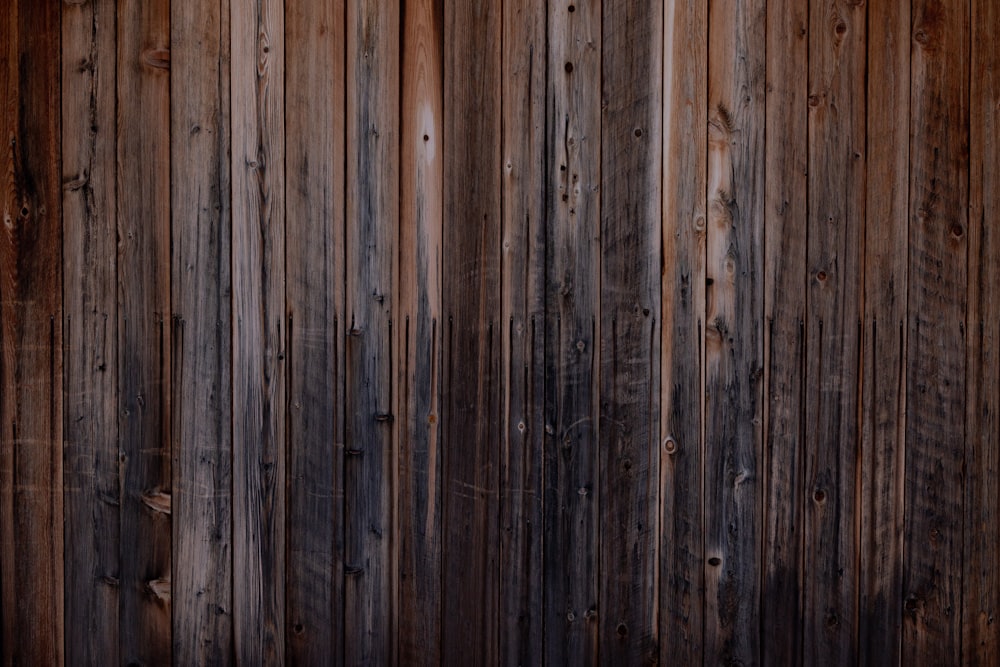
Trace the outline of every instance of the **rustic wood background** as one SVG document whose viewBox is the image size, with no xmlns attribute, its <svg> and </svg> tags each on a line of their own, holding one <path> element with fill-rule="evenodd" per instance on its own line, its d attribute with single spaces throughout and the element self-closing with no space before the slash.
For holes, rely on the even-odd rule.
<svg viewBox="0 0 1000 667">
<path fill-rule="evenodd" d="M 0 235 L 0 656 L 3 664 L 659 664 L 1000 665 L 1000 4 L 988 0 L 4 0 L 0 14 L 0 122 L 3 231 Z"/>
</svg>

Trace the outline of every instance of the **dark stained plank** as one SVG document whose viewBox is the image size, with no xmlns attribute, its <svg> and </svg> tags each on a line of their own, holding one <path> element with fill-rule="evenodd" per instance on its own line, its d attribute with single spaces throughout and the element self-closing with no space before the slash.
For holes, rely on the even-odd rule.
<svg viewBox="0 0 1000 667">
<path fill-rule="evenodd" d="M 343 359 L 345 247 L 345 46 L 344 1 L 319 3 L 286 3 L 285 30 L 286 219 L 287 403 L 286 572 L 286 629 L 288 662 L 294 664 L 340 663 L 343 659 L 344 637 L 343 517 L 344 507 L 343 477 L 344 409 Z"/>
<path fill-rule="evenodd" d="M 544 662 L 554 664 L 586 664 L 597 660 L 599 627 L 599 498 L 603 497 L 598 478 L 600 320 L 601 292 L 601 108 L 602 20 L 600 3 L 559 0 L 548 5 L 547 157 L 543 176 L 547 218 L 545 225 L 546 286 L 545 374 L 553 404 L 548 407 L 545 422 L 553 431 L 545 436 L 545 593 L 546 601 Z M 624 96 L 635 91 L 619 90 Z"/>
<path fill-rule="evenodd" d="M 244 664 L 283 664 L 285 657 L 285 604 L 286 376 L 285 250 L 284 17 L 280 0 L 262 0 L 252 5 L 236 3 L 231 4 L 232 214 L 233 494 L 233 623 L 237 662 Z"/>
<path fill-rule="evenodd" d="M 860 451 L 859 406 L 861 332 L 865 214 L 865 108 L 866 20 L 867 6 L 845 0 L 809 5 L 809 96 L 808 227 L 807 258 L 805 454 L 803 534 L 802 646 L 804 663 L 850 664 L 856 662 L 858 572 L 856 527 L 858 482 L 856 473 Z"/>
<path fill-rule="evenodd" d="M 232 409 L 231 208 L 229 52 L 229 0 L 201 0 L 171 3 L 171 81 L 184 83 L 171 97 L 172 335 L 173 378 L 171 403 L 173 472 L 172 517 L 173 529 L 173 663 L 180 665 L 225 665 L 233 662 L 232 477 Z"/>
<path fill-rule="evenodd" d="M 703 443 L 702 434 L 705 293 L 707 130 L 705 120 L 707 77 L 708 3 L 704 0 L 689 0 L 664 4 L 663 127 L 662 333 L 660 409 L 660 523 L 659 608 L 660 664 L 701 664 L 703 659 L 704 565 L 703 536 Z"/>
<path fill-rule="evenodd" d="M 500 359 L 502 346 L 500 252 L 502 230 L 501 209 L 501 56 L 502 18 L 499 0 L 450 0 L 445 4 L 444 85 L 444 202 L 442 288 L 443 383 L 442 390 L 444 527 L 443 536 L 442 663 L 447 664 L 496 664 L 499 660 L 499 496 L 502 381 Z"/>
<path fill-rule="evenodd" d="M 500 664 L 513 666 L 539 664 L 543 661 L 544 600 L 543 573 L 543 452 L 545 433 L 544 392 L 545 293 L 546 167 L 546 7 L 532 0 L 508 0 L 503 6 L 502 114 L 504 125 L 501 149 L 503 162 L 501 275 L 502 281 L 501 317 L 504 375 L 501 467 L 500 548 Z"/>
<path fill-rule="evenodd" d="M 912 5 L 911 62 L 908 298 L 905 505 L 902 664 L 961 664 L 962 612 L 963 489 L 964 485 L 966 373 L 966 290 L 967 286 L 969 19 L 967 3 L 942 3 L 935 0 L 915 0 Z"/>
<path fill-rule="evenodd" d="M 661 238 L 662 104 L 659 91 L 662 84 L 663 7 L 656 3 L 633 3 L 609 0 L 602 6 L 602 78 L 600 272 L 600 385 L 598 501 L 600 514 L 599 651 L 601 662 L 616 664 L 654 663 L 658 657 L 657 580 L 659 535 L 660 406 Z"/>
<path fill-rule="evenodd" d="M 910 90 L 910 3 L 871 3 L 868 10 L 868 44 L 867 185 L 865 239 L 863 347 L 862 448 L 860 510 L 861 514 L 858 640 L 860 664 L 876 666 L 899 664 L 902 615 L 903 506 L 903 463 L 906 404 L 906 351 L 909 145 L 909 125 L 900 120 L 909 116 Z"/>
<path fill-rule="evenodd" d="M 396 425 L 398 430 L 398 557 L 399 567 L 398 658 L 401 664 L 440 664 L 441 649 L 441 538 L 442 534 L 441 469 L 441 288 L 444 148 L 443 141 L 443 69 L 444 7 L 442 0 L 420 0 L 406 5 L 402 37 L 402 77 L 399 252 L 400 264 L 398 311 L 396 332 L 400 361 L 396 369 L 399 390 Z"/>
<path fill-rule="evenodd" d="M 771 0 L 767 11 L 766 114 L 766 149 L 764 281 L 764 335 L 765 356 L 764 453 L 762 486 L 764 545 L 762 569 L 761 647 L 763 664 L 788 665 L 801 662 L 801 584 L 807 578 L 802 568 L 803 504 L 806 484 L 803 478 L 805 401 L 804 321 L 806 317 L 806 298 L 807 156 L 809 5 L 808 0 Z"/>
<path fill-rule="evenodd" d="M 65 573 L 66 663 L 71 664 L 119 664 L 118 606 L 119 602 L 119 498 L 117 333 L 116 184 L 115 51 L 114 0 L 102 0 L 87 4 L 62 4 L 62 154 L 64 362 L 65 417 L 64 422 Z"/>
<path fill-rule="evenodd" d="M 997 567 L 996 554 L 1000 553 L 1000 428 L 997 384 L 1000 379 L 1000 303 L 995 295 L 1000 282 L 1000 237 L 995 222 L 1000 211 L 1000 179 L 996 167 L 1000 157 L 1000 113 L 996 101 L 1000 95 L 1000 49 L 995 38 L 1000 30 L 1000 6 L 986 0 L 972 2 L 971 35 L 970 177 L 968 239 L 969 247 L 967 331 L 968 335 L 966 419 L 967 427 L 965 498 L 963 595 L 962 610 L 963 642 L 963 663 L 970 665 L 988 665 L 1000 663 L 1000 572 Z"/>
<path fill-rule="evenodd" d="M 761 509 L 763 332 L 763 224 L 764 220 L 765 6 L 761 0 L 722 0 L 710 4 L 708 64 L 708 197 L 706 278 L 705 517 L 706 590 L 705 595 L 705 662 L 744 665 L 760 661 L 760 642 L 757 622 L 761 596 L 759 582 L 762 527 Z"/>
<path fill-rule="evenodd" d="M 116 16 L 118 40 L 117 97 L 118 138 L 117 147 L 117 200 L 119 311 L 118 315 L 119 433 L 121 488 L 120 603 L 119 612 L 121 659 L 124 663 L 169 664 L 171 660 L 171 500 L 170 371 L 171 364 L 170 283 L 171 204 L 170 199 L 170 3 L 166 0 L 119 0 Z"/>
<path fill-rule="evenodd" d="M 392 559 L 391 535 L 395 528 L 392 507 L 397 456 L 393 441 L 394 419 L 393 315 L 398 281 L 400 30 L 401 3 L 370 0 L 349 0 L 347 7 L 347 114 L 346 328 L 345 521 L 345 661 L 349 664 L 387 664 L 396 658 L 394 594 L 397 569 Z"/>
<path fill-rule="evenodd" d="M 60 175 L 60 5 L 12 0 L 0 12 L 0 210 L 4 232 L 0 234 L 0 398 L 0 659 L 5 664 L 63 664 L 63 651 L 63 406 L 62 229 Z"/>
</svg>

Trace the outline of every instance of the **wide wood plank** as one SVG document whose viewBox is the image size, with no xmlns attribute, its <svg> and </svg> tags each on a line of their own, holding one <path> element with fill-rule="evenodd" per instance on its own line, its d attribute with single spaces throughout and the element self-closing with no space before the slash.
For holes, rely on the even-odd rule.
<svg viewBox="0 0 1000 667">
<path fill-rule="evenodd" d="M 285 233 L 284 15 L 281 0 L 263 0 L 252 5 L 234 3 L 231 7 L 232 208 L 233 492 L 233 621 L 237 662 L 244 664 L 283 664 L 285 657 L 286 390 Z"/>
<path fill-rule="evenodd" d="M 687 0 L 664 5 L 663 120 L 662 341 L 660 407 L 660 523 L 659 608 L 660 664 L 701 664 L 703 657 L 704 568 L 703 533 L 703 421 L 704 372 L 707 130 L 705 122 L 708 24 L 708 3 L 704 0 Z"/>
<path fill-rule="evenodd" d="M 396 331 L 399 359 L 396 370 L 398 386 L 398 498 L 395 504 L 398 520 L 399 603 L 398 658 L 404 664 L 440 664 L 441 649 L 441 538 L 442 533 L 441 468 L 441 287 L 444 147 L 443 142 L 443 73 L 444 5 L 441 0 L 420 0 L 405 7 L 402 50 L 401 160 L 400 164 L 399 293 Z"/>
<path fill-rule="evenodd" d="M 66 662 L 70 664 L 119 664 L 118 606 L 119 602 L 119 498 L 117 333 L 116 178 L 115 55 L 114 0 L 102 0 L 88 4 L 62 4 L 62 197 L 64 228 L 63 263 L 65 417 L 64 422 L 65 574 Z"/>
<path fill-rule="evenodd" d="M 496 664 L 499 660 L 499 497 L 502 381 L 500 360 L 502 344 L 500 255 L 501 227 L 501 3 L 497 0 L 450 0 L 445 4 L 444 85 L 444 258 L 442 269 L 443 361 L 443 540 L 442 659 L 445 664 Z"/>
<path fill-rule="evenodd" d="M 63 604 L 63 407 L 62 227 L 60 177 L 60 9 L 58 4 L 11 0 L 0 11 L 0 205 L 4 229 L 0 237 L 0 383 L 0 531 L 0 660 L 5 664 L 62 664 L 64 631 Z"/>
<path fill-rule="evenodd" d="M 912 10 L 909 214 L 909 245 L 905 483 L 904 608 L 902 663 L 960 664 L 962 622 L 961 611 L 963 528 L 963 467 L 965 458 L 966 316 L 968 203 L 969 19 L 967 3 L 942 3 L 935 0 L 914 0 Z"/>
<path fill-rule="evenodd" d="M 547 407 L 546 423 L 552 430 L 545 438 L 545 545 L 546 647 L 544 661 L 553 664 L 584 664 L 596 660 L 598 654 L 599 538 L 599 500 L 601 493 L 598 476 L 601 243 L 601 103 L 602 27 L 601 2 L 551 2 L 548 9 L 548 71 L 545 184 L 547 218 L 545 227 L 546 281 L 546 382 L 552 385 L 547 391 L 554 403 Z"/>
<path fill-rule="evenodd" d="M 663 13 L 661 5 L 610 1 L 602 6 L 602 50 L 601 203 L 600 321 L 599 508 L 600 512 L 599 651 L 602 662 L 630 664 L 655 661 L 658 656 L 658 592 L 656 584 L 659 540 L 659 424 L 661 292 L 661 234 L 662 108 L 659 90 L 662 82 Z"/>
<path fill-rule="evenodd" d="M 118 38 L 117 97 L 118 101 L 117 191 L 119 312 L 118 321 L 118 364 L 120 399 L 119 440 L 121 480 L 121 562 L 119 619 L 122 662 L 165 665 L 171 662 L 171 527 L 170 370 L 171 366 L 170 285 L 170 30 L 169 1 L 120 0 L 116 14 Z"/>
<path fill-rule="evenodd" d="M 232 477 L 232 391 L 231 226 L 229 0 L 171 3 L 171 79 L 184 85 L 171 96 L 172 336 L 173 379 L 171 404 L 173 471 L 173 591 L 173 660 L 175 664 L 224 665 L 233 662 Z"/>
<path fill-rule="evenodd" d="M 761 0 L 722 0 L 710 4 L 708 62 L 708 199 L 706 281 L 705 514 L 706 591 L 705 596 L 705 662 L 753 663 L 760 662 L 760 638 L 756 621 L 760 603 L 761 508 L 763 331 L 763 279 L 765 66 L 765 5 Z"/>
<path fill-rule="evenodd" d="M 287 458 L 286 523 L 286 630 L 288 662 L 298 664 L 341 663 L 344 649 L 343 483 L 344 403 L 343 346 L 345 282 L 345 22 L 345 2 L 286 3 L 285 32 L 286 39 L 285 104 L 286 158 L 286 301 L 288 348 Z"/>
</svg>

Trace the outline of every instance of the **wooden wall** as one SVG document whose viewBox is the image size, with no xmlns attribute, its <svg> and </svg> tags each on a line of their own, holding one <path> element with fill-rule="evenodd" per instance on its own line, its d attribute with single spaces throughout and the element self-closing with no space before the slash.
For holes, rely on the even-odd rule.
<svg viewBox="0 0 1000 667">
<path fill-rule="evenodd" d="M 1000 6 L 991 0 L 5 0 L 0 11 L 0 377 L 0 664 L 334 664 L 998 665 L 1000 650 Z"/>
</svg>

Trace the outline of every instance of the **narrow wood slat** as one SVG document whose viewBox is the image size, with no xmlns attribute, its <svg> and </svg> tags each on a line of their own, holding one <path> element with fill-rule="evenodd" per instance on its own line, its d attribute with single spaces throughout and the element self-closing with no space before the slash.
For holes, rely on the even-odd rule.
<svg viewBox="0 0 1000 667">
<path fill-rule="evenodd" d="M 708 62 L 708 193 L 706 291 L 705 501 L 705 551 L 706 563 L 705 662 L 760 662 L 758 615 L 760 604 L 761 505 L 763 332 L 763 269 L 765 68 L 766 8 L 761 0 L 727 0 L 710 3 Z"/>
<path fill-rule="evenodd" d="M 118 300 L 118 364 L 120 399 L 119 439 L 121 486 L 120 638 L 123 663 L 169 664 L 171 659 L 171 524 L 169 511 L 171 488 L 170 407 L 171 330 L 170 323 L 170 58 L 169 1 L 119 0 L 116 17 L 118 38 L 117 97 L 118 138 L 117 147 Z"/>
<path fill-rule="evenodd" d="M 85 4 L 62 4 L 62 123 L 63 295 L 65 417 L 64 421 L 65 575 L 66 662 L 70 664 L 119 664 L 118 624 L 120 547 L 118 433 L 118 342 L 116 234 L 116 178 L 115 59 L 114 0 L 102 0 Z"/>
<path fill-rule="evenodd" d="M 395 504 L 398 519 L 399 605 L 398 656 L 401 664 L 440 664 L 441 651 L 441 569 L 442 547 L 441 454 L 441 283 L 443 202 L 443 69 L 444 7 L 442 0 L 421 0 L 406 8 L 403 25 L 400 189 L 399 270 L 399 293 L 396 335 L 400 362 L 396 368 L 398 387 L 398 498 Z"/>
<path fill-rule="evenodd" d="M 902 663 L 961 664 L 962 617 L 961 612 L 963 529 L 963 467 L 965 456 L 966 345 L 969 333 L 965 329 L 967 294 L 969 17 L 967 3 L 944 3 L 928 0 L 914 0 L 912 10 L 909 214 L 909 247 L 905 482 L 904 609 Z"/>
<path fill-rule="evenodd" d="M 502 230 L 501 213 L 501 3 L 497 0 L 450 0 L 445 4 L 443 165 L 444 173 L 444 203 L 442 287 L 443 340 L 443 480 L 442 657 L 443 664 L 496 664 L 499 660 L 499 488 L 501 440 L 501 324 L 498 320 L 501 302 L 500 247 Z"/>
<path fill-rule="evenodd" d="M 546 269 L 546 380 L 553 405 L 547 406 L 545 448 L 545 551 L 546 639 L 545 662 L 555 664 L 586 664 L 597 659 L 599 627 L 599 499 L 601 495 L 598 473 L 601 262 L 601 111 L 602 19 L 600 3 L 567 1 L 551 2 L 548 8 L 547 158 L 544 175 L 547 219 L 545 227 Z"/>
<path fill-rule="evenodd" d="M 707 77 L 708 3 L 704 0 L 687 0 L 664 5 L 663 121 L 662 341 L 660 407 L 660 525 L 659 606 L 660 664 L 701 664 L 703 660 L 704 566 L 703 459 L 702 421 L 704 374 L 707 131 L 704 114 L 707 107 Z"/>
<path fill-rule="evenodd" d="M 662 81 L 663 14 L 661 4 L 608 1 L 602 7 L 602 57 L 600 333 L 599 498 L 600 511 L 599 652 L 602 662 L 626 664 L 655 661 L 658 656 L 658 592 L 656 584 L 659 540 L 659 426 L 661 287 L 661 235 L 662 105 L 659 91 Z"/>
<path fill-rule="evenodd" d="M 232 408 L 231 209 L 229 51 L 229 0 L 171 3 L 171 81 L 185 84 L 171 96 L 172 336 L 173 379 L 172 383 L 173 523 L 173 660 L 175 664 L 224 665 L 233 662 L 232 475 Z"/>
<path fill-rule="evenodd" d="M 285 564 L 287 660 L 296 664 L 341 663 L 344 658 L 344 521 L 343 457 L 344 427 L 343 323 L 344 319 L 345 277 L 345 2 L 341 1 L 319 3 L 286 3 L 285 30 L 286 236 L 287 394 L 286 560 Z"/>
<path fill-rule="evenodd" d="M 62 229 L 60 178 L 60 7 L 56 4 L 14 0 L 5 4 L 0 21 L 0 196 L 3 232 L 0 236 L 0 401 L 0 658 L 4 664 L 62 664 L 64 659 L 63 538 L 63 407 Z"/>
<path fill-rule="evenodd" d="M 233 513 L 233 625 L 237 662 L 244 664 L 283 664 L 285 659 L 286 461 L 287 322 L 285 308 L 285 225 L 284 18 L 281 0 L 263 0 L 254 4 L 231 4 L 232 214 Z"/>
</svg>

